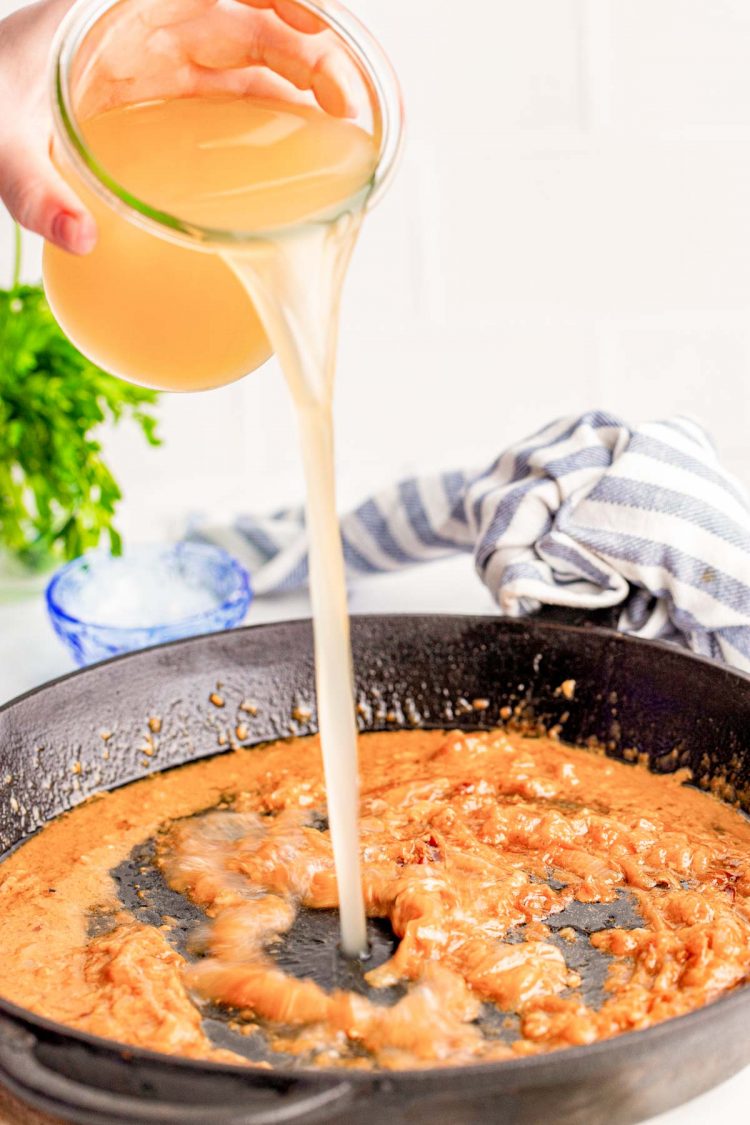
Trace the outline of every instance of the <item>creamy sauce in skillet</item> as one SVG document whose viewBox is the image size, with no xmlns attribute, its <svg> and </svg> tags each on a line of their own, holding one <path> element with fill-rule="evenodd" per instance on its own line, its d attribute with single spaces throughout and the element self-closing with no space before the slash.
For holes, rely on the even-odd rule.
<svg viewBox="0 0 750 1125">
<path fill-rule="evenodd" d="M 314 982 L 289 976 L 274 963 L 272 952 L 303 906 L 314 910 L 338 905 L 330 834 L 324 823 L 325 789 L 318 739 L 303 739 L 196 763 L 94 799 L 46 827 L 0 867 L 0 994 L 44 1016 L 129 1044 L 187 1056 L 244 1061 L 211 1045 L 201 1024 L 201 1006 L 208 1001 L 231 1009 L 239 1030 L 262 1029 L 270 1045 L 308 1065 L 402 1068 L 490 1061 L 594 1042 L 696 1009 L 746 982 L 750 974 L 750 825 L 738 812 L 683 784 L 684 774 L 660 776 L 543 738 L 528 739 L 516 734 L 408 731 L 362 736 L 361 846 L 367 914 L 388 918 L 399 941 L 394 957 L 367 975 L 375 990 L 399 983 L 406 991 L 390 1008 L 348 991 L 326 992 Z M 110 872 L 139 844 L 155 836 L 159 869 L 172 888 L 188 896 L 205 914 L 187 961 L 170 944 L 173 921 L 142 925 L 121 906 Z M 621 891 L 630 895 L 638 916 L 630 927 L 593 932 L 591 945 L 612 956 L 601 1005 L 588 1005 L 570 960 L 586 936 L 566 925 L 555 938 L 555 917 L 573 903 L 615 903 Z M 513 1018 L 506 1042 L 487 1034 L 477 1021 L 487 1004 Z"/>
</svg>

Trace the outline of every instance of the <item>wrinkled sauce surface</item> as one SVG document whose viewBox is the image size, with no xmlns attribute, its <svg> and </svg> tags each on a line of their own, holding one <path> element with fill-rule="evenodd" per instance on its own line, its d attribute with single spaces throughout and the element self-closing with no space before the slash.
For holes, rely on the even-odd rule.
<svg viewBox="0 0 750 1125">
<path fill-rule="evenodd" d="M 292 926 L 299 908 L 336 908 L 337 898 L 318 739 L 301 739 L 193 764 L 105 795 L 56 820 L 0 867 L 0 994 L 49 1018 L 130 1044 L 188 1056 L 242 1062 L 238 1054 L 213 1048 L 200 1023 L 205 1001 L 231 1008 L 238 1028 L 262 1027 L 273 1049 L 298 1056 L 302 1064 L 403 1068 L 495 1060 L 593 1042 L 698 1008 L 750 978 L 750 826 L 738 812 L 683 784 L 685 774 L 659 776 L 547 738 L 524 738 L 517 734 L 406 731 L 361 736 L 361 842 L 367 914 L 388 918 L 399 941 L 394 957 L 366 975 L 374 989 L 403 983 L 407 992 L 391 1006 L 285 974 L 273 961 L 273 946 Z M 190 939 L 197 957 L 186 961 L 170 944 L 171 919 L 156 927 L 139 923 L 120 905 L 110 871 L 138 844 L 156 834 L 158 864 L 167 883 L 202 908 L 207 918 Z M 613 903 L 622 890 L 632 894 L 643 925 L 593 933 L 591 945 L 612 955 L 603 1004 L 595 1010 L 583 1001 L 581 983 L 544 922 L 572 903 Z M 486 1035 L 477 1018 L 487 1002 L 518 1017 L 518 1032 L 505 1041 Z M 109 918 L 107 931 L 88 937 L 92 914 Z M 570 943 L 586 939 L 571 930 Z"/>
</svg>

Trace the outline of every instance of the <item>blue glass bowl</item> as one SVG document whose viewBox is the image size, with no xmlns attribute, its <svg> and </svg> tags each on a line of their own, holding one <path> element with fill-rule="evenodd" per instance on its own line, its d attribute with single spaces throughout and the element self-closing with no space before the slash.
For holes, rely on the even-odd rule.
<svg viewBox="0 0 750 1125">
<path fill-rule="evenodd" d="M 67 646 L 80 667 L 114 656 L 169 641 L 231 628 L 243 621 L 253 598 L 249 576 L 236 560 L 218 547 L 190 542 L 173 545 L 155 545 L 130 548 L 120 558 L 101 551 L 90 552 L 63 567 L 54 575 L 46 589 L 47 608 L 54 630 Z"/>
</svg>

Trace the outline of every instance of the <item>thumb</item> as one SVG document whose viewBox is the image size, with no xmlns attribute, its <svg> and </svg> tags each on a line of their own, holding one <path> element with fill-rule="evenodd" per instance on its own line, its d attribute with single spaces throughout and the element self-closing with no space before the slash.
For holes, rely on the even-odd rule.
<svg viewBox="0 0 750 1125">
<path fill-rule="evenodd" d="M 7 141 L 0 149 L 0 196 L 13 217 L 23 226 L 65 250 L 85 255 L 92 250 L 96 241 L 96 223 L 57 171 L 45 150 L 40 151 L 24 141 Z"/>
</svg>

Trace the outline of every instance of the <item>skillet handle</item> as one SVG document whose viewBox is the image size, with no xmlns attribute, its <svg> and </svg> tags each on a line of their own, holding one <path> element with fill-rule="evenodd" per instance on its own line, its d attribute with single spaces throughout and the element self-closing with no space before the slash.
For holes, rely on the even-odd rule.
<svg viewBox="0 0 750 1125">
<path fill-rule="evenodd" d="M 0 1082 L 14 1095 L 46 1113 L 61 1115 L 65 1120 L 101 1125 L 205 1125 L 209 1121 L 214 1125 L 288 1125 L 306 1122 L 329 1122 L 354 1099 L 354 1088 L 349 1081 L 296 1076 L 288 1091 L 268 1078 L 263 1086 L 263 1072 L 249 1070 L 247 1078 L 255 1078 L 255 1085 L 235 1080 L 226 1091 L 223 1105 L 215 1075 L 211 1076 L 208 1090 L 201 1091 L 206 1072 L 197 1078 L 187 1070 L 182 1071 L 184 1098 L 170 1100 L 146 1088 L 143 1097 L 87 1084 L 45 1064 L 39 1049 L 43 1045 L 30 1028 L 0 1016 Z M 256 1091 L 262 1094 L 267 1103 L 254 1109 L 249 1105 Z M 86 1070 L 96 1070 L 96 1058 L 92 1057 Z M 118 1056 L 122 1065 L 128 1065 L 124 1056 Z M 276 1091 L 277 1102 L 269 1101 Z"/>
</svg>

